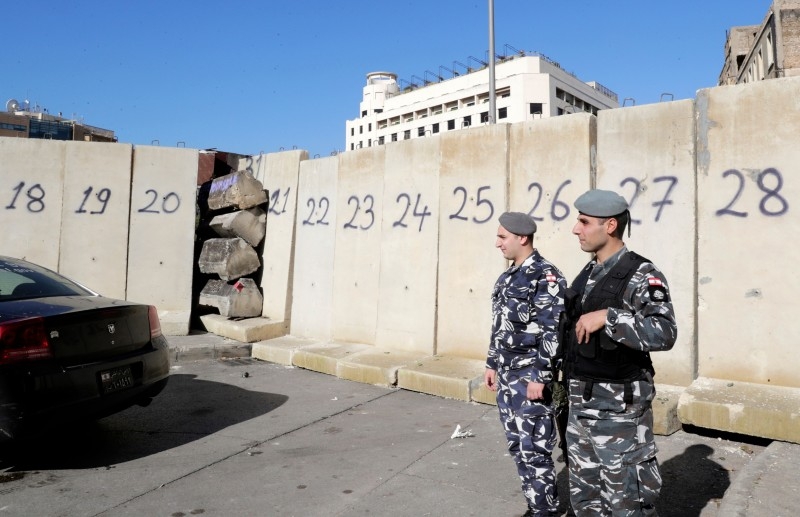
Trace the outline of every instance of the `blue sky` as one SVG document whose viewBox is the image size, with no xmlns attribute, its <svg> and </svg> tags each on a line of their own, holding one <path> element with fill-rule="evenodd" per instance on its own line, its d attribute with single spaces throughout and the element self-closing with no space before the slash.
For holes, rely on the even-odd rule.
<svg viewBox="0 0 800 517">
<path fill-rule="evenodd" d="M 398 0 L 387 2 L 355 0 L 219 1 L 196 0 L 72 1 L 33 0 L 6 5 L 0 66 L 0 99 L 14 98 L 115 132 L 122 143 L 209 148 L 244 154 L 268 153 L 296 147 L 322 157 L 344 148 L 346 120 L 356 118 L 367 72 L 390 70 L 406 81 L 470 59 L 484 59 L 488 51 L 488 0 Z M 574 1 L 494 0 L 496 52 L 512 49 L 541 52 L 584 81 L 595 80 L 638 105 L 659 102 L 664 92 L 678 99 L 694 98 L 697 89 L 715 86 L 723 63 L 726 32 L 731 26 L 760 24 L 772 0 Z"/>
</svg>

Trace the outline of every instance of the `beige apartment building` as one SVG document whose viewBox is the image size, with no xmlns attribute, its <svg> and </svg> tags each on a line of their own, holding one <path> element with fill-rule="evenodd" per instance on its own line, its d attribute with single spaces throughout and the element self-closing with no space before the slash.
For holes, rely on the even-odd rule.
<svg viewBox="0 0 800 517">
<path fill-rule="evenodd" d="M 431 81 L 421 79 L 402 88 L 393 72 L 374 72 L 367 74 L 367 81 L 360 106 L 360 117 L 346 121 L 346 151 L 415 138 L 421 138 L 449 131 L 465 129 L 475 125 L 489 123 L 489 69 L 484 65 L 475 70 L 467 68 L 462 74 L 450 70 L 452 77 L 444 78 L 436 74 Z M 495 67 L 495 79 L 497 122 L 513 123 L 543 117 L 550 117 L 579 112 L 596 114 L 599 110 L 619 107 L 618 95 L 596 82 L 584 82 L 565 70 L 557 63 L 541 55 L 520 54 L 497 60 Z"/>
<path fill-rule="evenodd" d="M 760 25 L 754 25 L 733 27 L 728 31 L 725 46 L 725 61 L 719 77 L 719 85 L 737 84 L 789 76 L 800 75 L 800 0 L 774 0 Z"/>
</svg>

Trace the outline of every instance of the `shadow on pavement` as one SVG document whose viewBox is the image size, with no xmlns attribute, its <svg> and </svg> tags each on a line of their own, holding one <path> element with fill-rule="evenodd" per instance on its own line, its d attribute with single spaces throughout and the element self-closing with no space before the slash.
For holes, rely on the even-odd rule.
<svg viewBox="0 0 800 517">
<path fill-rule="evenodd" d="M 702 509 L 710 503 L 717 505 L 730 485 L 730 476 L 725 468 L 710 458 L 714 451 L 710 446 L 703 444 L 696 444 L 686 447 L 685 452 L 666 461 L 660 466 L 663 481 L 663 485 L 656 508 L 660 517 L 700 517 Z"/>
<path fill-rule="evenodd" d="M 112 468 L 114 464 L 130 461 L 190 443 L 223 429 L 263 415 L 281 406 L 289 398 L 284 395 L 251 391 L 229 384 L 196 379 L 196 375 L 172 374 L 166 389 L 147 407 L 134 407 L 100 420 L 56 427 L 37 436 L 0 446 L 0 469 L 9 472 L 34 470 Z"/>
</svg>

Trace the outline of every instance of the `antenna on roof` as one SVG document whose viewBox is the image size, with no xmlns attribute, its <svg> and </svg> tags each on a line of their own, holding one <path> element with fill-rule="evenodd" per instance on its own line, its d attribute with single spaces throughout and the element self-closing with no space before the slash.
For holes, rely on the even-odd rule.
<svg viewBox="0 0 800 517">
<path fill-rule="evenodd" d="M 8 100 L 6 104 L 6 108 L 7 112 L 12 113 L 18 110 L 19 110 L 20 106 L 18 101 L 17 100 L 12 98 Z"/>
</svg>

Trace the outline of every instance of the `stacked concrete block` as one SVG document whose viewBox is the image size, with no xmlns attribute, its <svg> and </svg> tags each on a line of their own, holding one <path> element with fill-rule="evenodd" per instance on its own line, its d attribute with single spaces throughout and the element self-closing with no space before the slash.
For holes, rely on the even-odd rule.
<svg viewBox="0 0 800 517">
<path fill-rule="evenodd" d="M 248 277 L 260 277 L 262 269 L 258 247 L 263 241 L 266 230 L 266 213 L 258 206 L 267 202 L 267 195 L 261 183 L 247 171 L 237 171 L 211 180 L 208 190 L 207 206 L 208 212 L 219 211 L 207 226 L 218 236 L 205 239 L 197 262 L 201 273 L 218 277 L 207 280 L 198 300 L 198 304 L 217 308 L 222 316 L 229 318 L 245 318 L 262 316 L 263 298 L 256 279 Z"/>
<path fill-rule="evenodd" d="M 230 207 L 234 207 L 238 209 L 244 209 L 260 205 L 267 201 L 267 196 L 262 184 L 249 173 L 245 171 L 238 171 L 213 180 L 211 186 L 208 199 L 208 205 L 210 209 L 215 210 Z"/>
<path fill-rule="evenodd" d="M 260 261 L 256 252 L 244 239 L 237 237 L 235 238 L 215 238 L 205 241 L 198 264 L 201 272 L 219 275 L 222 280 L 234 280 L 254 272 L 261 266 Z"/>
<path fill-rule="evenodd" d="M 261 209 L 257 207 L 246 209 L 216 216 L 211 221 L 210 226 L 220 237 L 239 237 L 243 239 L 251 246 L 258 246 L 261 241 L 264 237 L 266 232 L 266 213 Z"/>
<path fill-rule="evenodd" d="M 200 297 L 200 304 L 216 307 L 222 316 L 229 317 L 255 317 L 260 315 L 263 299 L 258 287 L 251 278 L 240 278 L 232 284 L 223 280 L 210 280 L 201 292 Z"/>
</svg>

